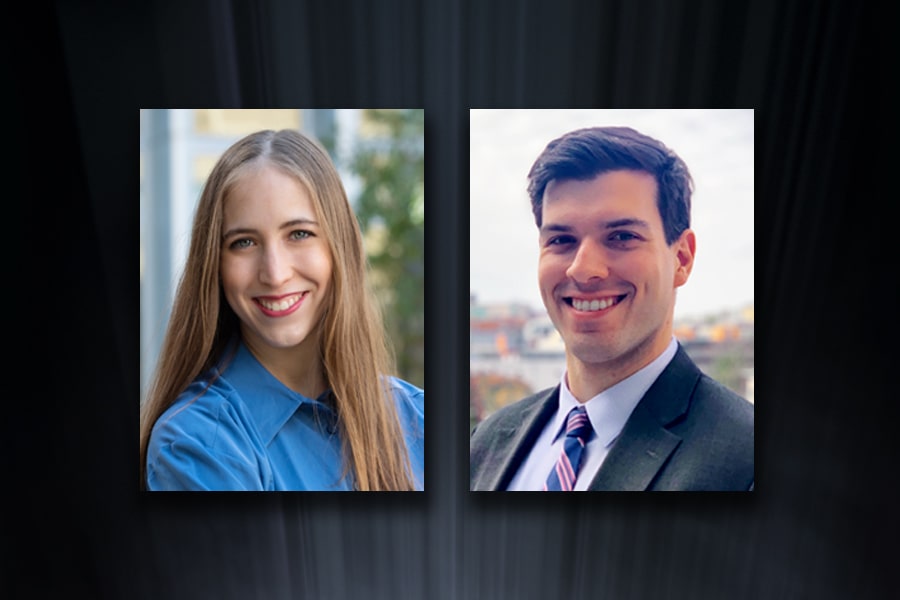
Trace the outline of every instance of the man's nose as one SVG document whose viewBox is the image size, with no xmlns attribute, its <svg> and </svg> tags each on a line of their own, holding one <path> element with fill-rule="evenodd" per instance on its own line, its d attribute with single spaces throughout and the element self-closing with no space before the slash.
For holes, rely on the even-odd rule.
<svg viewBox="0 0 900 600">
<path fill-rule="evenodd" d="M 593 279 L 606 279 L 609 275 L 608 256 L 604 247 L 591 239 L 583 239 L 579 245 L 570 265 L 566 271 L 566 275 L 577 283 L 587 283 Z"/>
</svg>

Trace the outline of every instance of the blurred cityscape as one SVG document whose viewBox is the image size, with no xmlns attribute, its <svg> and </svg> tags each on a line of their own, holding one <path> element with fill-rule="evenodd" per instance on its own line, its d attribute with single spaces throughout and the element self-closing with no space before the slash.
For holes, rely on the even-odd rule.
<svg viewBox="0 0 900 600">
<path fill-rule="evenodd" d="M 480 304 L 475 295 L 470 295 L 470 422 L 473 426 L 502 406 L 557 384 L 565 366 L 565 351 L 562 339 L 543 310 L 516 303 Z M 701 370 L 753 403 L 754 367 L 754 310 L 753 303 L 696 318 L 676 320 L 674 327 L 675 336 Z"/>
</svg>

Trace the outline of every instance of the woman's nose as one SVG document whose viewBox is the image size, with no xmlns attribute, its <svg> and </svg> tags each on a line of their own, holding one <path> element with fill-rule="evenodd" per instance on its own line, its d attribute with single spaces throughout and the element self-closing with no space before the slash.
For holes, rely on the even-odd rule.
<svg viewBox="0 0 900 600">
<path fill-rule="evenodd" d="M 282 284 L 290 278 L 292 270 L 289 257 L 284 249 L 277 245 L 266 247 L 263 254 L 262 261 L 259 272 L 260 281 L 272 287 L 277 287 Z"/>
</svg>

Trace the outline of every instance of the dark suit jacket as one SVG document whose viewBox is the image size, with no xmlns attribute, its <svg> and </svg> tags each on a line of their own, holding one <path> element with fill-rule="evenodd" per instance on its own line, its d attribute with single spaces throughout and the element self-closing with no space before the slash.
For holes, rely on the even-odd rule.
<svg viewBox="0 0 900 600">
<path fill-rule="evenodd" d="M 701 372 L 680 345 L 677 353 L 637 405 L 590 485 L 588 491 L 745 491 L 754 489 L 754 409 L 752 404 Z M 526 457 L 543 428 L 558 408 L 558 386 L 543 391 L 500 409 L 474 428 L 470 440 L 470 490 L 504 491 Z"/>
</svg>

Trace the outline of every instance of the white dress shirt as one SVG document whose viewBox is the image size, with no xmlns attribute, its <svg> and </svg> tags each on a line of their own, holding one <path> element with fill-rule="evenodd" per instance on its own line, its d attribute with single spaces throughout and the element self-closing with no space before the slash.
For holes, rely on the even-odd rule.
<svg viewBox="0 0 900 600">
<path fill-rule="evenodd" d="M 573 491 L 585 491 L 596 474 L 632 412 L 640 400 L 676 354 L 678 344 L 673 336 L 667 348 L 649 364 L 625 379 L 590 399 L 584 404 L 593 429 L 585 447 L 575 485 Z M 561 376 L 558 408 L 555 414 L 547 423 L 529 454 L 508 486 L 507 491 L 531 491 L 542 490 L 546 479 L 563 450 L 566 418 L 571 409 L 580 405 L 569 389 L 565 370 Z"/>
</svg>

